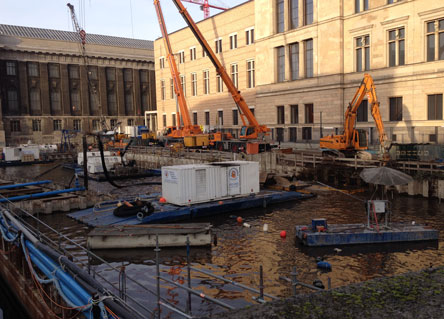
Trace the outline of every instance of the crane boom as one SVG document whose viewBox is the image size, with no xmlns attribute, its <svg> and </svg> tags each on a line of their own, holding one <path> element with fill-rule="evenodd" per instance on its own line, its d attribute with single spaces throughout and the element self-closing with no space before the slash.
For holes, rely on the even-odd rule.
<svg viewBox="0 0 444 319">
<path fill-rule="evenodd" d="M 208 1 L 209 0 L 181 0 L 183 1 L 195 4 L 197 4 L 201 5 L 201 9 L 203 10 L 204 14 L 204 19 L 207 19 L 210 15 L 209 8 L 214 8 L 220 10 L 227 10 L 227 8 L 222 7 L 209 4 Z"/>
<path fill-rule="evenodd" d="M 167 60 L 169 64 L 172 77 L 173 85 L 179 106 L 180 113 L 182 116 L 184 127 L 180 130 L 174 130 L 172 133 L 174 137 L 181 137 L 185 136 L 198 134 L 202 134 L 200 126 L 196 125 L 192 125 L 190 116 L 181 83 L 180 78 L 180 74 L 177 67 L 172 50 L 164 19 L 159 0 L 154 0 L 154 6 L 155 6 L 159 24 L 167 53 Z M 180 116 L 181 115 L 177 114 L 177 122 L 180 127 Z"/>
<path fill-rule="evenodd" d="M 180 13 L 188 25 L 198 41 L 215 67 L 218 74 L 224 82 L 238 108 L 244 126 L 242 127 L 240 137 L 248 139 L 256 139 L 265 135 L 270 131 L 269 128 L 264 125 L 260 125 L 246 103 L 240 92 L 236 87 L 215 54 L 191 17 L 186 9 L 183 5 L 180 0 L 173 0 Z M 248 127 L 245 120 L 246 118 L 248 122 Z"/>
<path fill-rule="evenodd" d="M 380 104 L 377 98 L 376 91 L 373 79 L 369 74 L 365 74 L 363 79 L 352 100 L 349 104 L 345 113 L 344 130 L 342 135 L 328 136 L 321 138 L 320 143 L 320 148 L 330 148 L 344 151 L 349 150 L 362 150 L 367 149 L 367 145 L 359 142 L 359 132 L 355 128 L 356 123 L 357 111 L 366 95 L 371 106 L 371 113 L 376 125 L 379 135 L 379 139 L 381 147 L 383 150 L 383 155 L 387 157 L 388 145 L 389 141 L 385 132 L 380 110 Z"/>
</svg>

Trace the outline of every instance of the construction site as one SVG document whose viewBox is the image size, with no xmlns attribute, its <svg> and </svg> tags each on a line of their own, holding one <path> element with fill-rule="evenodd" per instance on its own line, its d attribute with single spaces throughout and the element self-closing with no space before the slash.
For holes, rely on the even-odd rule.
<svg viewBox="0 0 444 319">
<path fill-rule="evenodd" d="M 41 12 L 69 20 L 69 28 L 31 22 L 20 25 L 19 15 L 0 15 L 0 238 L 0 318 L 359 318 L 389 317 L 440 318 L 443 299 L 444 228 L 444 122 L 443 118 L 444 68 L 444 6 L 424 0 L 272 0 L 237 0 L 229 4 L 216 0 L 155 0 L 148 2 L 110 3 L 107 8 L 80 0 L 71 3 L 30 6 L 42 22 Z M 14 5 L 0 5 L 0 12 L 12 12 Z M 114 13 L 121 23 L 111 24 Z"/>
</svg>

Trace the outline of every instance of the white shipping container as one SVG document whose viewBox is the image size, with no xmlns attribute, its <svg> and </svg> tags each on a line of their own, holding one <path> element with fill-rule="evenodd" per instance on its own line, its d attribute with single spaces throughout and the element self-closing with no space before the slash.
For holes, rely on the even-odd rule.
<svg viewBox="0 0 444 319">
<path fill-rule="evenodd" d="M 4 147 L 3 150 L 3 152 L 5 156 L 5 161 L 20 161 L 21 159 L 21 152 L 20 148 L 14 147 Z"/>
<path fill-rule="evenodd" d="M 98 157 L 100 160 L 100 152 L 98 151 L 93 151 L 89 152 L 89 150 L 87 153 L 88 161 L 93 157 Z M 77 162 L 79 165 L 83 165 L 83 152 L 79 152 L 78 155 Z M 112 155 L 110 151 L 104 151 L 104 157 L 107 157 Z"/>
<path fill-rule="evenodd" d="M 219 163 L 183 165 L 162 167 L 162 196 L 170 203 L 178 205 L 185 205 L 216 200 L 233 197 L 244 196 L 259 192 L 259 168 L 256 162 L 221 162 Z M 249 165 L 248 163 L 254 163 Z"/>
</svg>

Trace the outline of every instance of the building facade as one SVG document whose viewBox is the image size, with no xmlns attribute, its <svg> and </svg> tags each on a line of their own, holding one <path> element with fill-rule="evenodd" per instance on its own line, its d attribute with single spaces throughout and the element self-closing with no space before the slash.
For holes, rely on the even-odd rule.
<svg viewBox="0 0 444 319">
<path fill-rule="evenodd" d="M 112 129 L 117 127 L 124 131 L 124 126 L 143 125 L 145 112 L 155 113 L 156 108 L 153 41 L 147 41 L 91 34 L 87 34 L 85 49 L 86 55 L 82 54 L 80 39 L 78 33 L 7 25 L 0 25 L 0 101 L 1 105 L 0 130 L 0 143 L 8 145 L 16 145 L 30 140 L 35 143 L 60 143 L 63 130 L 82 133 L 90 133 L 104 129 Z"/>
<path fill-rule="evenodd" d="M 424 0 L 253 0 L 197 23 L 213 50 L 219 50 L 218 43 L 222 43 L 218 56 L 233 79 L 237 79 L 239 89 L 254 110 L 259 123 L 271 127 L 273 139 L 288 142 L 318 140 L 323 135 L 342 132 L 345 110 L 355 93 L 365 73 L 369 73 L 374 79 L 382 117 L 388 137 L 398 143 L 444 143 L 443 117 L 444 67 L 444 8 L 441 3 Z M 184 61 L 179 67 L 184 80 L 191 112 L 197 113 L 197 124 L 220 124 L 219 115 L 223 116 L 223 127 L 237 130 L 240 126 L 234 114 L 234 104 L 227 92 L 218 92 L 215 71 L 208 59 L 197 53 L 196 61 L 191 59 L 191 47 L 201 49 L 189 30 L 186 28 L 171 34 L 171 42 L 175 53 L 184 52 Z M 155 41 L 156 76 L 165 83 L 158 81 L 157 97 L 159 124 L 171 125 L 175 102 L 169 92 L 169 70 L 166 64 L 161 68 L 164 50 L 161 38 Z M 378 133 L 368 104 L 365 99 L 358 110 L 356 127 L 368 130 L 371 142 L 378 141 Z M 210 73 L 210 93 L 205 95 L 203 73 L 206 68 Z M 193 74 L 197 74 L 197 95 L 193 94 Z M 237 35 L 237 48 L 232 45 L 233 35 Z"/>
</svg>

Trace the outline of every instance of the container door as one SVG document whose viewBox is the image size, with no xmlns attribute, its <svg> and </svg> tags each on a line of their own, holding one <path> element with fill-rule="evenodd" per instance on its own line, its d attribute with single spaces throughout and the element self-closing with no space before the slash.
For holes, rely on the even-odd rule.
<svg viewBox="0 0 444 319">
<path fill-rule="evenodd" d="M 239 166 L 234 166 L 230 167 L 227 167 L 228 189 L 228 195 L 236 195 L 240 194 L 240 185 Z"/>
<path fill-rule="evenodd" d="M 196 196 L 197 200 L 204 200 L 208 199 L 207 192 L 206 174 L 206 170 L 204 169 L 197 169 L 195 172 L 196 181 L 195 185 L 196 189 Z"/>
</svg>

